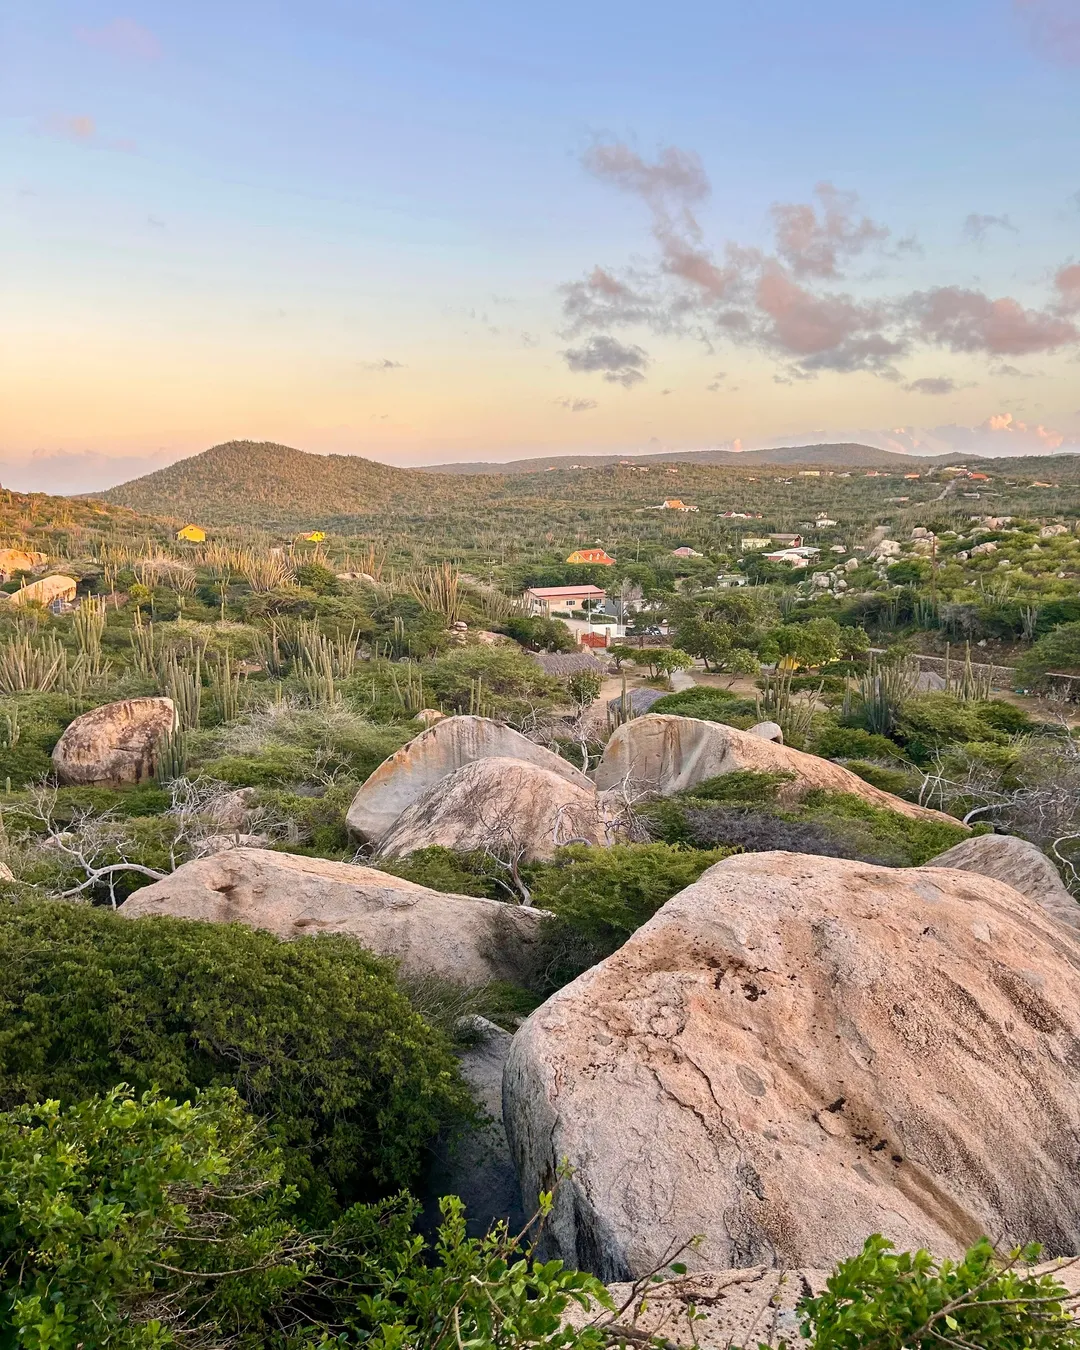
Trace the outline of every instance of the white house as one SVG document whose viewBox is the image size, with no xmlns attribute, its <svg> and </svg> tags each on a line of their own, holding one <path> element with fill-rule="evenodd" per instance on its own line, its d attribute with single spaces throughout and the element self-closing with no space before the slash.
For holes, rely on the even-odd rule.
<svg viewBox="0 0 1080 1350">
<path fill-rule="evenodd" d="M 586 601 L 595 607 L 603 602 L 607 593 L 601 588 L 591 584 L 572 586 L 546 587 L 534 587 L 526 590 L 525 597 L 531 614 L 548 617 L 554 612 L 564 612 L 584 608 Z"/>
<path fill-rule="evenodd" d="M 786 562 L 797 568 L 804 568 L 819 555 L 820 549 L 810 546 L 802 546 L 779 550 L 763 555 L 769 562 Z"/>
</svg>

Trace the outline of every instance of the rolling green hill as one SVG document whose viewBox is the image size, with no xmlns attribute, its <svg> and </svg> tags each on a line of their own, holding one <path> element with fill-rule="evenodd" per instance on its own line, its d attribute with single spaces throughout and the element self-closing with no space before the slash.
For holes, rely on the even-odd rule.
<svg viewBox="0 0 1080 1350">
<path fill-rule="evenodd" d="M 331 515 L 367 515 L 381 504 L 406 499 L 412 492 L 432 490 L 431 476 L 383 465 L 355 456 L 320 456 L 271 442 L 231 441 L 99 494 L 104 501 L 151 514 L 184 517 L 211 524 L 319 519 Z"/>
</svg>

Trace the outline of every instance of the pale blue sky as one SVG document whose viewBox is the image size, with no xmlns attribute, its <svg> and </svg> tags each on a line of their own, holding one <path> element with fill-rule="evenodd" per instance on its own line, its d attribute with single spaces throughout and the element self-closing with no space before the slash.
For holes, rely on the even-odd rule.
<svg viewBox="0 0 1080 1350">
<path fill-rule="evenodd" d="M 1080 6 L 1076 0 L 943 0 L 870 6 L 841 2 L 499 4 L 240 3 L 8 0 L 0 36 L 4 386 L 0 423 L 0 476 L 14 484 L 27 455 L 68 455 L 36 464 L 63 491 L 84 471 L 109 476 L 98 457 L 171 457 L 245 434 L 408 462 L 574 450 L 759 442 L 827 429 L 971 426 L 1002 412 L 1069 438 L 1080 432 L 1077 349 L 1056 275 L 1080 258 Z M 709 313 L 680 329 L 655 302 L 644 320 L 568 333 L 561 289 L 597 267 L 653 293 L 666 256 L 654 233 L 656 201 L 582 165 L 594 146 L 622 145 L 648 167 L 666 146 L 697 156 L 712 193 L 692 203 L 701 248 L 722 262 L 728 241 L 774 256 L 773 203 L 810 203 L 819 181 L 859 195 L 852 216 L 890 229 L 889 239 L 850 253 L 835 276 L 786 270 L 814 294 L 888 306 L 879 326 L 900 354 L 873 368 L 837 371 L 849 358 L 794 349 L 757 310 L 741 338 Z M 907 298 L 943 287 L 1013 298 L 1049 333 L 944 341 Z M 645 354 L 640 381 L 615 365 L 568 359 L 598 332 Z M 743 271 L 742 311 L 760 275 Z M 947 394 L 928 394 L 916 381 L 947 381 Z M 1008 218 L 967 227 L 968 216 Z"/>
</svg>

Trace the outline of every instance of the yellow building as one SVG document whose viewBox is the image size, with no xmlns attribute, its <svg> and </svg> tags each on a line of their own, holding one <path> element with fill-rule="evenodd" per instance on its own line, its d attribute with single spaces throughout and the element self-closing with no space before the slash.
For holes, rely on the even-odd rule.
<svg viewBox="0 0 1080 1350">
<path fill-rule="evenodd" d="M 206 541 L 206 532 L 200 527 L 193 524 L 188 524 L 178 531 L 176 537 L 178 541 L 185 541 L 195 543 L 201 543 Z"/>
<path fill-rule="evenodd" d="M 601 548 L 574 550 L 565 561 L 569 564 L 579 564 L 611 566 L 615 564 L 615 559 L 611 557 Z"/>
</svg>

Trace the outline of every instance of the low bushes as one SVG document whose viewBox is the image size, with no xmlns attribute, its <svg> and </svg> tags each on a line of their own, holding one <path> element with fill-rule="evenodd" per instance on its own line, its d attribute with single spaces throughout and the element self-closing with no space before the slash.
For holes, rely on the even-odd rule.
<svg viewBox="0 0 1080 1350">
<path fill-rule="evenodd" d="M 733 790 L 727 797 L 709 795 L 713 784 L 721 784 L 734 773 L 701 785 L 691 791 L 648 804 L 644 813 L 656 838 L 697 849 L 725 848 L 752 851 L 780 850 L 849 858 L 886 866 L 916 866 L 964 839 L 968 832 L 958 823 L 916 820 L 870 804 L 853 795 L 811 790 L 797 806 L 782 808 L 775 804 L 775 790 L 760 784 L 749 785 L 741 795 Z"/>
<path fill-rule="evenodd" d="M 738 696 L 727 691 L 706 686 L 696 686 L 690 689 L 665 696 L 651 705 L 650 713 L 666 713 L 722 723 L 741 729 L 747 729 L 759 720 L 756 700 Z"/>
<path fill-rule="evenodd" d="M 153 1085 L 183 1098 L 209 1087 L 234 1087 L 254 1112 L 268 1119 L 274 1136 L 287 1152 L 290 1175 L 304 1187 L 310 1205 L 319 1205 L 330 1191 L 347 1202 L 408 1184 L 417 1173 L 423 1148 L 438 1130 L 467 1117 L 470 1108 L 449 1043 L 418 1016 L 395 984 L 391 964 L 370 955 L 348 937 L 326 936 L 286 943 L 259 931 L 163 918 L 129 920 L 107 911 L 49 901 L 0 907 L 0 1106 L 50 1098 L 71 1102 L 126 1081 L 140 1092 Z"/>
</svg>

